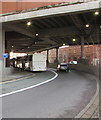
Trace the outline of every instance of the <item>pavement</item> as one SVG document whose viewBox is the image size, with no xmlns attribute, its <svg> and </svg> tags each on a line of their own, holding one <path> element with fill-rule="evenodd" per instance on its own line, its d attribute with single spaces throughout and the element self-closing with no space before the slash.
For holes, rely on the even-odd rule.
<svg viewBox="0 0 101 120">
<path fill-rule="evenodd" d="M 75 118 L 99 118 L 99 77 L 95 76 L 96 75 L 88 74 L 86 72 L 85 76 L 90 79 L 95 79 L 97 84 L 96 91 L 94 95 L 88 104 Z"/>
<path fill-rule="evenodd" d="M 77 71 L 72 71 L 69 73 L 63 73 L 65 72 L 58 73 L 58 77 L 56 78 L 52 81 L 48 83 L 35 88 L 31 88 L 31 89 L 7 96 L 3 97 L 2 99 L 3 113 L 3 117 L 12 118 L 73 118 L 83 110 L 88 104 L 96 92 L 96 83 L 95 79 L 88 79 L 83 73 L 75 72 Z M 27 83 L 33 80 L 34 81 L 35 79 L 40 81 L 42 80 L 49 79 L 55 75 L 48 71 L 44 73 L 37 73 L 37 75 L 30 79 L 25 80 L 28 81 Z M 12 89 L 16 85 L 17 87 L 19 83 L 14 81 L 15 85 L 14 83 Z M 21 83 L 21 81 L 19 81 L 21 85 L 22 85 L 24 81 Z"/>
<path fill-rule="evenodd" d="M 31 72 L 26 71 L 16 68 L 15 68 L 12 74 L 10 74 L 6 76 L 6 75 L 2 77 L 2 81 L 12 80 L 21 78 L 34 74 Z"/>
<path fill-rule="evenodd" d="M 46 72 L 42 71 L 44 72 L 30 72 L 32 73 L 25 71 L 17 70 L 18 73 L 16 74 L 17 73 L 10 75 L 8 78 L 10 79 L 7 79 L 4 81 L 0 83 L 0 86 L 2 86 L 0 89 L 1 92 L 2 90 L 1 94 L 4 94 L 18 90 L 32 86 L 43 82 L 47 80 L 48 79 L 52 78 L 54 75 L 54 73 L 50 72 L 46 71 L 48 72 L 44 71 Z"/>
<path fill-rule="evenodd" d="M 99 112 L 99 107 L 98 105 L 94 112 L 91 118 L 100 118 L 99 115 L 100 117 Z"/>
</svg>

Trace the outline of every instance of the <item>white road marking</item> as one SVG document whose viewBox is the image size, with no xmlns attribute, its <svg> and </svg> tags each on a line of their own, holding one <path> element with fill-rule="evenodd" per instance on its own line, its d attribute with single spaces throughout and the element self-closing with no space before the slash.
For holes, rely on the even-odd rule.
<svg viewBox="0 0 101 120">
<path fill-rule="evenodd" d="M 0 95 L 0 98 L 3 97 L 17 93 L 27 90 L 30 90 L 28 89 L 34 88 L 49 82 L 52 81 L 57 77 L 58 77 L 58 75 L 55 71 L 49 70 L 55 74 L 56 75 L 52 78 L 43 82 L 37 84 L 29 87 L 18 90 L 7 93 Z"/>
</svg>

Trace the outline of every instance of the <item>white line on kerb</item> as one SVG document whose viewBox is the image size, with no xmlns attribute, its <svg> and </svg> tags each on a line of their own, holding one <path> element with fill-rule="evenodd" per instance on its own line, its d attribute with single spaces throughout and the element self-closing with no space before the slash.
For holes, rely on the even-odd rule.
<svg viewBox="0 0 101 120">
<path fill-rule="evenodd" d="M 17 93 L 24 91 L 29 89 L 34 88 L 49 82 L 55 79 L 58 75 L 55 71 L 49 70 L 55 74 L 56 75 L 52 78 L 43 82 L 37 84 L 29 87 L 18 90 L 11 92 L 0 95 L 0 98 L 3 97 Z"/>
</svg>

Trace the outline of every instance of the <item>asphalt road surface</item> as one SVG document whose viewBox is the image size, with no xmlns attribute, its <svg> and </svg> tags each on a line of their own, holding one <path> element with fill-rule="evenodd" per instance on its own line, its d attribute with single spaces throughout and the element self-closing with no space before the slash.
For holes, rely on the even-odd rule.
<svg viewBox="0 0 101 120">
<path fill-rule="evenodd" d="M 93 96 L 95 92 L 96 88 L 96 81 L 93 79 L 88 79 L 85 75 L 85 74 L 74 71 L 72 71 L 68 73 L 64 72 L 60 72 L 58 73 L 58 77 L 53 80 L 52 81 L 37 87 L 33 88 L 17 93 L 2 97 L 2 117 L 5 118 L 72 118 L 76 116 L 89 102 Z M 51 71 L 50 72 L 42 73 L 40 73 L 40 79 L 46 78 L 46 76 L 49 76 L 49 80 L 50 78 L 49 73 L 52 74 Z M 33 80 L 35 79 L 33 76 Z M 54 75 L 50 76 L 53 77 L 53 76 Z M 42 74 L 42 78 L 41 76 Z"/>
</svg>

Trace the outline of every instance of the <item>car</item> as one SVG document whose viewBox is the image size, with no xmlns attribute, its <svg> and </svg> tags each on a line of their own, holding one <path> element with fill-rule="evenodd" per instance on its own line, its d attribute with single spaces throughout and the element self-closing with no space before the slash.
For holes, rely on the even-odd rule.
<svg viewBox="0 0 101 120">
<path fill-rule="evenodd" d="M 77 61 L 70 61 L 69 64 L 77 64 Z"/>
<path fill-rule="evenodd" d="M 57 71 L 67 71 L 65 72 L 70 71 L 69 66 L 67 63 L 60 63 L 57 68 Z"/>
</svg>

